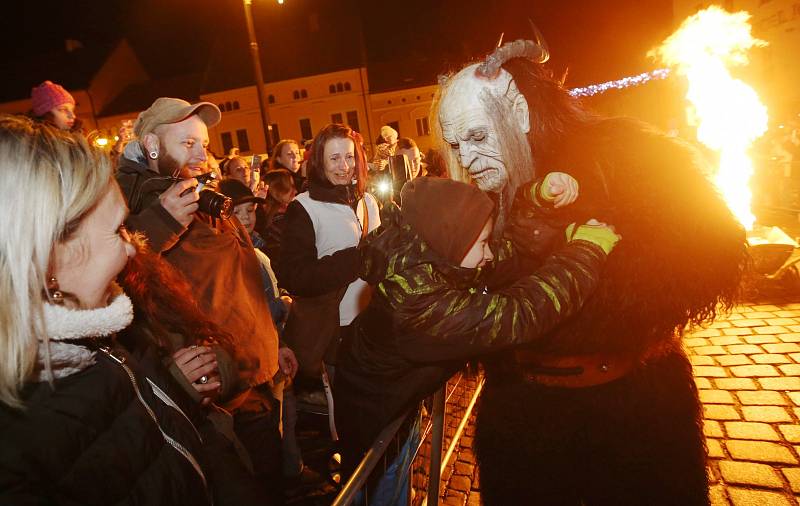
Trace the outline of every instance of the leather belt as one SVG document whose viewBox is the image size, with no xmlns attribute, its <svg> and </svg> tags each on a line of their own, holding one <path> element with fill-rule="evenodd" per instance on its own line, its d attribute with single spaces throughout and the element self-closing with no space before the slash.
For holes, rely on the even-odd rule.
<svg viewBox="0 0 800 506">
<path fill-rule="evenodd" d="M 522 372 L 526 381 L 553 387 L 574 388 L 584 388 L 604 384 L 620 378 L 632 371 L 639 362 L 634 358 L 616 354 L 602 353 L 575 355 L 559 355 L 539 353 L 529 350 L 515 350 L 514 355 L 517 363 L 522 366 Z"/>
</svg>

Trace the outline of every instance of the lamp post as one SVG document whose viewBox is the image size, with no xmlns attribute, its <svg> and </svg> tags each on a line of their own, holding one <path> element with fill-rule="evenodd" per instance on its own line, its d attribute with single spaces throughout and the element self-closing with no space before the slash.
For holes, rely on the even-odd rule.
<svg viewBox="0 0 800 506">
<path fill-rule="evenodd" d="M 243 4 L 248 34 L 249 40 L 250 52 L 255 76 L 258 100 L 263 131 L 265 136 L 266 148 L 267 153 L 270 153 L 272 148 L 272 137 L 266 98 L 265 95 L 263 75 L 261 65 L 258 44 L 256 38 L 252 14 L 252 0 L 243 0 Z M 283 0 L 279 0 L 278 3 L 283 4 Z"/>
</svg>

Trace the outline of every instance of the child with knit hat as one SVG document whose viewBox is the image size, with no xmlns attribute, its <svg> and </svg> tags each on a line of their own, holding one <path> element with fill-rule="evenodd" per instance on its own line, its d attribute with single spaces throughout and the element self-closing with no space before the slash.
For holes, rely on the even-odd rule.
<svg viewBox="0 0 800 506">
<path fill-rule="evenodd" d="M 567 227 L 563 248 L 544 260 L 534 273 L 517 281 L 511 286 L 488 294 L 481 284 L 482 268 L 494 259 L 489 244 L 493 223 L 494 202 L 475 186 L 442 178 L 417 178 L 406 184 L 402 191 L 403 210 L 389 210 L 380 233 L 370 235 L 361 247 L 364 266 L 362 278 L 377 286 L 371 302 L 357 320 L 354 338 L 342 346 L 334 387 L 337 426 L 345 451 L 346 467 L 352 468 L 383 427 L 405 413 L 438 388 L 468 360 L 484 354 L 535 341 L 579 310 L 595 287 L 605 260 L 619 238 L 611 227 L 595 222 Z M 548 181 L 559 181 L 551 176 L 532 188 L 539 194 L 533 200 L 557 200 Z"/>
<path fill-rule="evenodd" d="M 38 120 L 50 123 L 60 130 L 76 131 L 80 128 L 80 124 L 75 113 L 75 107 L 76 103 L 74 97 L 61 86 L 48 80 L 33 88 L 31 92 L 31 99 L 32 103 L 31 116 Z"/>
</svg>

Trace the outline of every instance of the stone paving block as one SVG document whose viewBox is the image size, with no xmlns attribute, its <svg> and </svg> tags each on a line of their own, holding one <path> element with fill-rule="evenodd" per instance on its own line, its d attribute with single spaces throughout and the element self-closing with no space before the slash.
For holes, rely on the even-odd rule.
<svg viewBox="0 0 800 506">
<path fill-rule="evenodd" d="M 704 418 L 714 420 L 740 420 L 741 416 L 732 406 L 715 404 L 709 404 L 707 405 L 703 405 Z"/>
<path fill-rule="evenodd" d="M 725 346 L 738 344 L 742 344 L 742 340 L 740 336 L 721 336 L 717 337 L 713 337 L 709 339 L 712 345 L 719 346 Z"/>
<path fill-rule="evenodd" d="M 725 456 L 719 439 L 707 439 L 706 444 L 708 452 L 708 456 L 712 458 L 724 458 Z"/>
<path fill-rule="evenodd" d="M 800 390 L 800 378 L 796 377 L 783 377 L 779 378 L 760 378 L 758 381 L 762 388 L 769 390 Z"/>
<path fill-rule="evenodd" d="M 743 344 L 741 345 L 735 345 L 727 346 L 728 353 L 733 354 L 744 354 L 748 355 L 757 354 L 761 354 L 765 351 L 760 347 L 756 345 L 748 344 Z"/>
<path fill-rule="evenodd" d="M 796 343 L 782 343 L 778 344 L 766 344 L 762 346 L 767 352 L 772 353 L 793 353 L 800 352 L 800 346 Z"/>
<path fill-rule="evenodd" d="M 776 318 L 775 312 L 767 311 L 749 311 L 741 313 L 745 319 L 769 319 Z"/>
<path fill-rule="evenodd" d="M 786 394 L 794 404 L 800 406 L 800 392 L 786 392 Z"/>
<path fill-rule="evenodd" d="M 761 345 L 762 344 L 774 344 L 782 342 L 778 337 L 772 334 L 767 334 L 763 335 L 757 335 L 741 336 L 747 344 Z"/>
<path fill-rule="evenodd" d="M 754 319 L 744 318 L 742 319 L 732 320 L 731 322 L 734 327 L 745 328 L 749 328 L 756 327 L 765 326 L 765 322 L 760 319 Z"/>
<path fill-rule="evenodd" d="M 713 358 L 718 363 L 723 366 L 731 366 L 748 364 L 752 364 L 752 360 L 750 359 L 748 355 L 726 355 L 724 356 L 717 356 Z"/>
<path fill-rule="evenodd" d="M 776 305 L 755 305 L 750 307 L 756 311 L 770 311 L 768 312 L 778 311 L 782 309 L 782 308 Z"/>
<path fill-rule="evenodd" d="M 778 406 L 743 406 L 741 409 L 745 420 L 749 421 L 758 422 L 776 423 L 777 422 L 788 422 L 792 421 L 792 417 L 786 409 Z"/>
<path fill-rule="evenodd" d="M 756 390 L 758 387 L 755 381 L 749 378 L 718 378 L 714 380 L 715 386 L 720 389 L 731 390 Z"/>
<path fill-rule="evenodd" d="M 783 468 L 782 472 L 786 478 L 789 483 L 791 490 L 795 493 L 800 493 L 800 468 Z"/>
<path fill-rule="evenodd" d="M 730 502 L 727 500 L 725 492 L 724 486 L 720 485 L 714 485 L 709 488 L 709 499 L 712 506 L 730 506 Z"/>
<path fill-rule="evenodd" d="M 717 421 L 711 420 L 703 420 L 703 432 L 705 437 L 709 438 L 713 437 L 720 438 L 724 437 L 721 424 Z"/>
<path fill-rule="evenodd" d="M 789 404 L 780 392 L 772 391 L 742 391 L 740 392 L 736 392 L 738 398 L 742 404 L 749 405 L 762 405 L 781 406 Z"/>
<path fill-rule="evenodd" d="M 780 365 L 778 366 L 781 372 L 786 376 L 800 376 L 800 364 L 790 364 L 788 365 Z"/>
<path fill-rule="evenodd" d="M 701 338 L 706 338 L 710 337 L 721 336 L 722 332 L 718 329 L 705 329 L 700 328 L 690 331 L 687 335 L 688 337 Z"/>
<path fill-rule="evenodd" d="M 479 491 L 471 490 L 467 500 L 466 506 L 482 506 L 482 503 Z"/>
<path fill-rule="evenodd" d="M 733 506 L 791 506 L 797 504 L 780 492 L 763 491 L 729 487 L 727 492 Z"/>
<path fill-rule="evenodd" d="M 457 475 L 453 475 L 450 479 L 448 483 L 448 490 L 454 490 L 467 493 L 471 487 L 471 479 L 465 476 Z"/>
<path fill-rule="evenodd" d="M 784 318 L 793 318 L 800 317 L 800 310 L 784 310 L 776 311 L 774 312 L 777 317 Z"/>
<path fill-rule="evenodd" d="M 759 377 L 759 378 L 775 376 L 779 376 L 780 374 L 776 368 L 770 365 L 745 365 L 741 366 L 736 366 L 729 368 L 732 374 L 737 377 Z"/>
<path fill-rule="evenodd" d="M 731 322 L 735 320 L 741 320 L 745 318 L 740 314 L 734 313 L 731 314 L 727 315 L 725 318 L 726 320 Z"/>
<path fill-rule="evenodd" d="M 788 327 L 791 331 L 796 332 L 800 332 L 800 324 L 798 325 L 789 325 Z"/>
<path fill-rule="evenodd" d="M 452 490 L 448 490 L 447 495 L 441 503 L 451 506 L 465 506 L 467 500 L 466 493 Z"/>
<path fill-rule="evenodd" d="M 778 432 L 770 425 L 766 423 L 748 422 L 725 422 L 724 426 L 729 438 L 738 439 L 766 441 L 781 441 Z"/>
<path fill-rule="evenodd" d="M 729 353 L 724 347 L 720 346 L 699 346 L 694 348 L 693 349 L 694 353 L 698 355 L 723 355 Z"/>
<path fill-rule="evenodd" d="M 758 334 L 778 334 L 787 333 L 791 332 L 785 327 L 781 326 L 764 326 L 762 327 L 754 327 L 753 330 Z"/>
<path fill-rule="evenodd" d="M 703 390 L 699 392 L 700 401 L 705 404 L 734 404 L 735 400 L 731 392 L 726 390 L 715 389 L 713 390 Z"/>
<path fill-rule="evenodd" d="M 734 484 L 757 486 L 776 489 L 775 488 L 783 488 L 783 482 L 778 472 L 769 465 L 754 463 L 723 460 L 718 462 L 720 472 L 724 481 Z"/>
<path fill-rule="evenodd" d="M 784 364 L 792 362 L 790 358 L 783 354 L 756 354 L 749 357 L 757 364 Z M 799 363 L 794 365 L 800 365 Z"/>
<path fill-rule="evenodd" d="M 786 440 L 791 443 L 800 443 L 800 427 L 796 424 L 788 424 L 786 425 L 780 425 L 779 429 L 781 433 Z"/>
<path fill-rule="evenodd" d="M 698 347 L 705 346 L 709 343 L 708 339 L 704 338 L 686 338 L 683 340 L 683 344 L 693 350 L 693 348 Z"/>
<path fill-rule="evenodd" d="M 715 360 L 711 356 L 701 355 L 692 355 L 689 357 L 690 363 L 694 366 L 712 366 L 716 364 Z"/>
<path fill-rule="evenodd" d="M 475 465 L 462 462 L 456 462 L 454 468 L 454 474 L 459 475 L 466 476 L 471 478 L 473 476 L 475 469 Z"/>
<path fill-rule="evenodd" d="M 781 334 L 777 336 L 782 342 L 791 343 L 800 343 L 800 333 L 789 333 Z"/>
<path fill-rule="evenodd" d="M 782 326 L 795 325 L 800 324 L 800 321 L 794 318 L 773 318 L 765 320 L 768 325 L 773 326 Z"/>
<path fill-rule="evenodd" d="M 716 321 L 709 325 L 708 324 L 708 328 L 717 328 L 715 329 L 729 328 L 732 326 L 730 322 L 726 321 Z"/>
<path fill-rule="evenodd" d="M 789 356 L 796 362 L 800 363 L 800 353 L 790 353 Z"/>
<path fill-rule="evenodd" d="M 777 443 L 761 441 L 751 441 L 734 439 L 726 440 L 725 446 L 732 457 L 736 460 L 743 460 L 770 463 L 797 464 L 797 459 L 788 448 Z"/>
<path fill-rule="evenodd" d="M 707 389 L 712 388 L 712 386 L 710 382 L 707 378 L 694 378 L 695 383 L 698 389 Z"/>
<path fill-rule="evenodd" d="M 740 336 L 754 334 L 749 328 L 743 328 L 733 327 L 731 328 L 726 328 L 722 329 L 723 335 Z"/>
<path fill-rule="evenodd" d="M 706 377 L 723 378 L 728 376 L 725 368 L 717 366 L 693 366 L 693 373 L 695 377 Z M 740 367 L 754 367 L 752 366 L 737 366 Z"/>
</svg>

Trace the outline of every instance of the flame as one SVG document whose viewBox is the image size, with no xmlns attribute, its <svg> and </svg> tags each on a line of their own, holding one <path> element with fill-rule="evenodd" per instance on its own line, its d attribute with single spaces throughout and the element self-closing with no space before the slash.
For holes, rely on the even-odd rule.
<svg viewBox="0 0 800 506">
<path fill-rule="evenodd" d="M 767 130 L 767 110 L 754 90 L 744 82 L 731 76 L 729 68 L 748 65 L 747 52 L 752 48 L 765 46 L 766 42 L 751 37 L 748 12 L 729 13 L 718 7 L 712 6 L 686 19 L 678 30 L 665 40 L 660 47 L 650 52 L 688 80 L 687 98 L 690 104 L 686 113 L 689 124 L 696 127 L 698 140 L 719 154 L 719 165 L 715 179 L 716 184 L 735 216 L 750 231 L 756 220 L 751 210 L 751 193 L 748 184 L 753 172 L 753 165 L 748 153 L 751 144 Z"/>
</svg>

